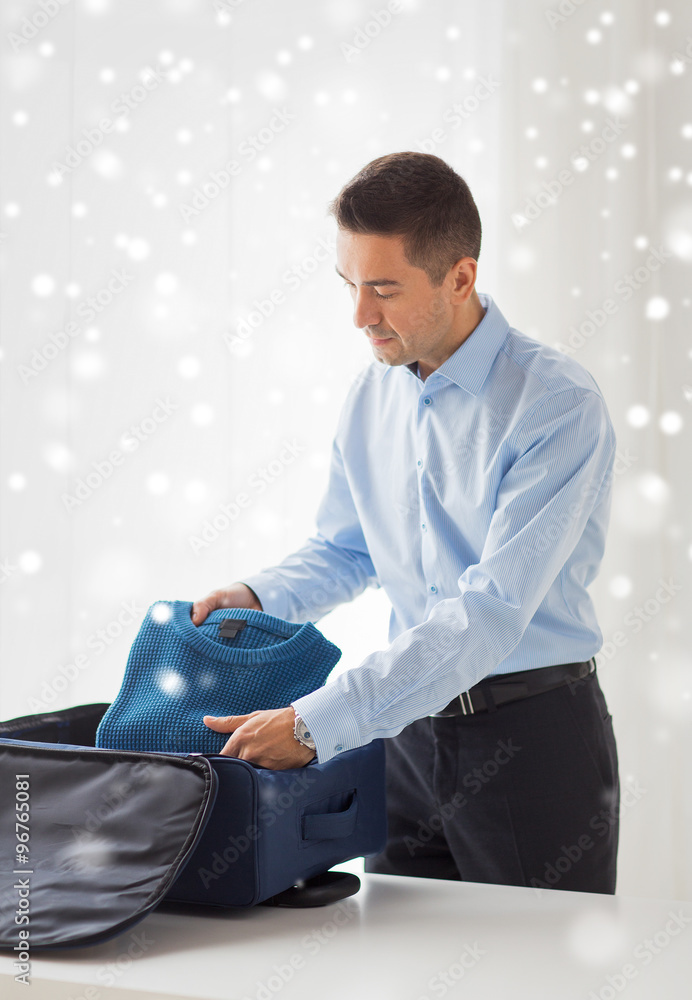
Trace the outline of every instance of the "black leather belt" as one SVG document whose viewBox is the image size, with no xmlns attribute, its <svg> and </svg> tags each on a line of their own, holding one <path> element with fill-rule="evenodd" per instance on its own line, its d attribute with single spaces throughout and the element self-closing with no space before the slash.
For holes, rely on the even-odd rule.
<svg viewBox="0 0 692 1000">
<path fill-rule="evenodd" d="M 545 667 L 499 675 L 486 678 L 470 689 L 456 697 L 442 710 L 431 715 L 432 718 L 449 717 L 495 711 L 499 706 L 558 688 L 568 683 L 582 680 L 596 671 L 596 660 L 592 657 L 589 661 Z"/>
</svg>

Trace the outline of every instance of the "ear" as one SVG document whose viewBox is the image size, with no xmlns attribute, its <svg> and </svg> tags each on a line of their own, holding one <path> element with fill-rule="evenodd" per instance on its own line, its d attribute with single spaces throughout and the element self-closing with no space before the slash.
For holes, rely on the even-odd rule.
<svg viewBox="0 0 692 1000">
<path fill-rule="evenodd" d="M 462 257 L 451 267 L 448 277 L 451 281 L 451 302 L 455 305 L 460 305 L 468 301 L 474 290 L 477 272 L 477 261 L 471 257 Z"/>
</svg>

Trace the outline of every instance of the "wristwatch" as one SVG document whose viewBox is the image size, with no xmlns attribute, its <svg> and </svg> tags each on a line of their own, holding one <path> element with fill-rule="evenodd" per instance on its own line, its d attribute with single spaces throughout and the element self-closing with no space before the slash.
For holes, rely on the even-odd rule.
<svg viewBox="0 0 692 1000">
<path fill-rule="evenodd" d="M 296 711 L 295 716 L 294 730 L 293 733 L 295 739 L 303 745 L 313 750 L 316 750 L 315 742 L 312 738 L 311 734 L 304 721 Z"/>
</svg>

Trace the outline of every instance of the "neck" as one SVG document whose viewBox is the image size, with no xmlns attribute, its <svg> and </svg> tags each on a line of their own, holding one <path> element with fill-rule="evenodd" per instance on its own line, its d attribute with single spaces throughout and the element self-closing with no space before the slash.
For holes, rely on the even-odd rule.
<svg viewBox="0 0 692 1000">
<path fill-rule="evenodd" d="M 485 316 L 485 310 L 474 287 L 474 289 L 460 316 L 458 324 L 454 326 L 450 332 L 453 338 L 451 344 L 446 353 L 441 359 L 431 362 L 419 360 L 411 366 L 415 374 L 417 363 L 418 373 L 423 382 L 429 375 L 443 364 L 470 336 Z"/>
</svg>

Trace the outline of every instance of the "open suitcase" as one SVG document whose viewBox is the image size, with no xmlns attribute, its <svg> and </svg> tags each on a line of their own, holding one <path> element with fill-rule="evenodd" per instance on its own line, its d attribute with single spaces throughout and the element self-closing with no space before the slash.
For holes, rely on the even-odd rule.
<svg viewBox="0 0 692 1000">
<path fill-rule="evenodd" d="M 109 705 L 93 704 L 0 722 L 0 948 L 34 950 L 94 944 L 113 937 L 134 925 L 164 900 L 227 907 L 247 907 L 256 905 L 319 906 L 355 893 L 361 884 L 354 874 L 329 872 L 331 866 L 382 851 L 387 837 L 384 740 L 378 739 L 319 764 L 315 759 L 302 768 L 274 770 L 220 754 L 113 750 L 94 747 L 96 729 Z"/>
</svg>

